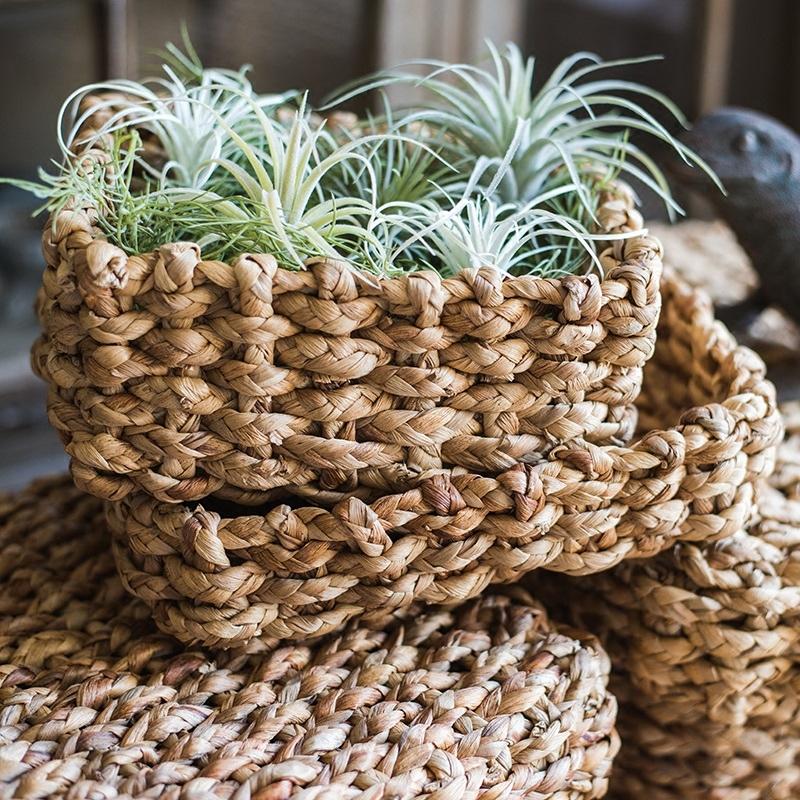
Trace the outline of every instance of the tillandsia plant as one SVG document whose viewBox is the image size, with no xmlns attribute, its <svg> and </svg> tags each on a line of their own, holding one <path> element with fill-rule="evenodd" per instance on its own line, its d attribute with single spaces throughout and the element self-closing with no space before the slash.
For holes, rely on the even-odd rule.
<svg viewBox="0 0 800 800">
<path fill-rule="evenodd" d="M 58 119 L 61 156 L 53 173 L 41 172 L 39 182 L 14 182 L 42 197 L 46 211 L 94 206 L 101 231 L 127 252 L 140 252 L 170 241 L 196 240 L 206 258 L 226 259 L 247 251 L 271 251 L 285 267 L 301 269 L 312 257 L 336 258 L 368 272 L 382 274 L 430 267 L 450 275 L 462 268 L 493 265 L 509 273 L 553 276 L 599 269 L 598 242 L 637 234 L 601 232 L 595 213 L 601 194 L 617 176 L 634 178 L 660 195 L 671 212 L 680 212 L 657 165 L 628 137 L 631 131 L 645 132 L 667 143 L 688 162 L 712 174 L 703 162 L 675 139 L 662 124 L 631 97 L 649 97 L 682 122 L 679 110 L 664 96 L 638 84 L 598 76 L 599 71 L 636 62 L 602 62 L 595 56 L 580 53 L 564 61 L 535 93 L 533 87 L 534 63 L 509 44 L 503 53 L 490 44 L 491 69 L 422 61 L 425 76 L 392 69 L 340 91 L 326 111 L 366 91 L 413 80 L 428 90 L 431 100 L 400 112 L 384 99 L 382 113 L 344 125 L 327 124 L 325 116 L 313 110 L 303 92 L 258 95 L 247 76 L 247 70 L 204 69 L 187 39 L 184 50 L 168 44 L 161 78 L 141 83 L 125 80 L 88 85 L 69 96 Z"/>
<path fill-rule="evenodd" d="M 237 70 L 203 69 L 187 38 L 186 53 L 167 43 L 163 67 L 165 77 L 142 82 L 122 80 L 91 84 L 73 92 L 62 106 L 58 122 L 59 143 L 64 154 L 70 156 L 77 141 L 84 148 L 93 142 L 79 136 L 90 117 L 108 116 L 95 136 L 133 129 L 151 134 L 157 142 L 159 157 L 155 163 L 141 158 L 140 163 L 145 173 L 162 185 L 200 189 L 208 184 L 221 159 L 230 154 L 231 142 L 227 132 L 250 124 L 254 109 L 273 109 L 289 101 L 295 93 L 257 95 L 247 77 L 248 67 Z M 88 108 L 82 108 L 80 102 L 90 95 L 94 100 Z M 67 116 L 71 118 L 71 123 L 64 133 Z"/>
<path fill-rule="evenodd" d="M 508 43 L 502 53 L 492 42 L 487 43 L 493 68 L 489 70 L 466 64 L 451 64 L 434 60 L 419 60 L 356 82 L 335 95 L 329 105 L 340 105 L 365 92 L 398 84 L 411 84 L 426 90 L 431 99 L 416 108 L 408 109 L 400 124 L 415 124 L 439 137 L 445 134 L 466 165 L 482 158 L 493 160 L 504 174 L 497 190 L 503 202 L 526 203 L 539 196 L 564 169 L 569 175 L 587 211 L 592 214 L 591 197 L 584 172 L 606 168 L 634 178 L 654 191 L 665 203 L 670 214 L 683 212 L 671 195 L 665 176 L 653 160 L 629 139 L 632 131 L 644 132 L 669 145 L 687 164 L 697 166 L 716 181 L 711 169 L 634 98 L 641 97 L 654 101 L 685 127 L 687 120 L 668 97 L 639 83 L 601 76 L 608 70 L 658 60 L 658 56 L 603 62 L 596 54 L 583 52 L 570 56 L 534 91 L 534 58 L 524 58 L 517 46 Z M 412 67 L 428 72 L 421 76 Z"/>
</svg>

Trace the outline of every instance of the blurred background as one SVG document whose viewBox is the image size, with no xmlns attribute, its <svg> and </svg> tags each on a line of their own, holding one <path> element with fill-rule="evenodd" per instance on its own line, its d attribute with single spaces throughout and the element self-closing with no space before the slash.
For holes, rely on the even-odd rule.
<svg viewBox="0 0 800 800">
<path fill-rule="evenodd" d="M 254 84 L 261 92 L 306 87 L 317 102 L 337 85 L 371 71 L 418 56 L 470 62 L 482 58 L 484 38 L 514 42 L 537 57 L 537 73 L 544 76 L 564 57 L 577 50 L 591 50 L 608 59 L 660 53 L 666 60 L 625 70 L 624 76 L 656 87 L 673 98 L 690 118 L 722 104 L 742 105 L 765 111 L 795 128 L 800 127 L 800 53 L 800 3 L 791 0 L 400 0 L 51 0 L 0 0 L 0 107 L 6 109 L 0 132 L 0 176 L 34 178 L 37 167 L 55 156 L 55 118 L 63 99 L 77 86 L 106 78 L 143 77 L 157 71 L 157 51 L 168 40 L 179 41 L 183 21 L 205 65 L 233 67 L 252 63 Z M 24 485 L 34 475 L 62 468 L 66 459 L 45 419 L 43 389 L 30 373 L 27 353 L 36 330 L 31 307 L 41 271 L 38 236 L 43 220 L 30 218 L 36 202 L 18 190 L 0 186 L 0 489 Z"/>
</svg>

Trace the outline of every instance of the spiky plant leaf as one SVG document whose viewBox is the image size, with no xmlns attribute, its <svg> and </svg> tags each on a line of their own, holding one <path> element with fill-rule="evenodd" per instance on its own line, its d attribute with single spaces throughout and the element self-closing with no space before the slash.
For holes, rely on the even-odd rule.
<svg viewBox="0 0 800 800">
<path fill-rule="evenodd" d="M 274 108 L 295 96 L 295 92 L 265 95 L 256 94 L 247 76 L 248 66 L 238 70 L 206 69 L 172 45 L 167 45 L 173 64 L 163 64 L 165 76 L 142 82 L 119 80 L 90 84 L 72 93 L 62 107 L 58 121 L 59 143 L 66 157 L 74 156 L 74 146 L 91 147 L 92 138 L 75 142 L 76 138 L 92 115 L 103 115 L 107 117 L 94 138 L 133 128 L 153 134 L 163 152 L 164 164 L 153 165 L 143 158 L 140 166 L 161 184 L 199 189 L 208 183 L 218 163 L 231 147 L 225 131 L 247 124 L 253 107 L 264 109 Z M 88 95 L 96 95 L 91 105 L 81 110 L 81 103 Z"/>
<path fill-rule="evenodd" d="M 686 122 L 677 107 L 661 93 L 633 82 L 609 78 L 588 80 L 606 70 L 654 60 L 649 58 L 604 62 L 592 53 L 579 53 L 564 60 L 534 93 L 534 58 L 524 58 L 516 45 L 508 44 L 502 53 L 492 44 L 487 42 L 492 63 L 490 68 L 428 60 L 406 64 L 428 71 L 422 77 L 406 69 L 385 71 L 341 91 L 329 105 L 340 104 L 363 92 L 404 82 L 426 89 L 431 100 L 408 111 L 403 123 L 422 123 L 461 143 L 465 157 L 486 158 L 511 165 L 498 191 L 502 202 L 526 203 L 547 189 L 555 174 L 566 168 L 587 208 L 589 204 L 581 174 L 597 163 L 607 163 L 614 153 L 620 173 L 642 179 L 663 199 L 670 213 L 680 209 L 671 197 L 663 172 L 628 139 L 627 132 L 633 129 L 665 142 L 684 159 L 716 179 L 709 167 L 673 135 L 635 99 L 642 96 L 659 105 L 682 124 Z"/>
</svg>

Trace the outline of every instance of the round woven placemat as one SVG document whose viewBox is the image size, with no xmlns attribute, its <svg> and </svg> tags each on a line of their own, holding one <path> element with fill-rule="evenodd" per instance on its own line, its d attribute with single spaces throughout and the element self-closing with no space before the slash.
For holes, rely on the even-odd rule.
<svg viewBox="0 0 800 800">
<path fill-rule="evenodd" d="M 583 800 L 603 797 L 617 742 L 614 726 L 616 702 L 606 689 L 609 661 L 592 637 L 554 628 L 539 605 L 521 590 L 491 594 L 453 610 L 410 608 L 371 628 L 351 624 L 338 636 L 284 647 L 265 639 L 212 657 L 198 649 L 188 650 L 155 629 L 146 606 L 124 592 L 113 566 L 99 502 L 81 495 L 66 478 L 38 482 L 22 494 L 0 500 L 0 798 L 135 798 L 270 800 L 316 800 L 414 798 L 504 800 L 508 798 Z"/>
</svg>

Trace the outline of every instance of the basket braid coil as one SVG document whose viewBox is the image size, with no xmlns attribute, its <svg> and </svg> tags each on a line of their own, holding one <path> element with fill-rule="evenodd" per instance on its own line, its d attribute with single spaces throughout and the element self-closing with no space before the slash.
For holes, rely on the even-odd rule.
<svg viewBox="0 0 800 800">
<path fill-rule="evenodd" d="M 387 617 L 378 628 L 352 623 L 341 634 L 309 644 L 282 645 L 272 639 L 210 657 L 201 650 L 188 650 L 156 630 L 145 605 L 125 593 L 115 572 L 100 504 L 64 479 L 37 482 L 22 494 L 0 498 L 0 562 L 5 580 L 0 588 L 0 797 L 27 800 L 43 798 L 187 798 L 311 800 L 437 799 L 442 800 L 588 800 L 603 797 L 618 741 L 614 732 L 615 700 L 606 690 L 609 661 L 592 637 L 553 627 L 540 606 L 521 590 L 490 594 L 453 610 L 413 608 Z"/>
<path fill-rule="evenodd" d="M 609 572 L 577 582 L 569 599 L 570 617 L 576 622 L 593 625 L 611 653 L 617 668 L 613 687 L 621 701 L 620 728 L 625 743 L 615 773 L 614 797 L 625 798 L 651 797 L 655 800 L 791 800 L 800 794 L 800 469 L 800 418 L 795 407 L 786 416 L 789 435 L 778 452 L 777 468 L 768 485 L 759 486 L 758 515 L 751 525 L 715 543 L 682 543 L 648 562 L 629 562 Z M 553 597 L 553 609 L 568 610 L 557 598 L 562 589 L 549 582 L 533 584 L 545 597 Z"/>
<path fill-rule="evenodd" d="M 127 589 L 150 605 L 160 628 L 184 641 L 224 647 L 262 635 L 301 640 L 335 630 L 352 617 L 401 608 L 413 602 L 450 603 L 478 595 L 491 582 L 512 582 L 538 567 L 578 575 L 607 569 L 625 558 L 651 556 L 678 540 L 699 541 L 727 536 L 741 528 L 752 513 L 754 481 L 771 470 L 782 427 L 762 362 L 751 352 L 738 346 L 713 316 L 707 299 L 670 278 L 663 284 L 664 304 L 656 353 L 648 368 L 640 406 L 647 433 L 630 446 L 598 446 L 584 440 L 554 448 L 547 457 L 531 463 L 513 463 L 493 477 L 465 469 L 425 471 L 407 491 L 364 500 L 352 495 L 329 506 L 273 504 L 257 510 L 206 502 L 199 505 L 162 503 L 141 492 L 107 505 L 117 564 Z"/>
<path fill-rule="evenodd" d="M 732 726 L 703 720 L 692 724 L 665 724 L 644 712 L 633 698 L 637 690 L 619 680 L 612 685 L 621 705 L 619 726 L 624 745 L 615 763 L 614 777 L 609 795 L 618 800 L 639 800 L 643 797 L 661 800 L 794 800 L 800 792 L 800 734 L 797 699 L 800 682 L 797 675 L 780 690 L 776 685 L 765 693 L 762 712 L 756 713 L 744 725 Z"/>
<path fill-rule="evenodd" d="M 601 230 L 613 233 L 642 231 L 642 236 L 613 242 L 600 256 L 605 276 L 511 277 L 494 268 L 467 269 L 446 280 L 431 270 L 381 279 L 334 260 L 310 260 L 305 271 L 286 270 L 269 254 L 242 255 L 229 263 L 204 260 L 196 243 L 169 243 L 150 253 L 129 255 L 103 238 L 95 208 L 69 208 L 57 214 L 44 231 L 45 272 L 37 308 L 43 332 L 33 351 L 33 368 L 49 385 L 49 416 L 64 441 L 76 483 L 88 493 L 114 501 L 139 492 L 165 502 L 191 502 L 213 495 L 252 505 L 292 492 L 312 499 L 333 494 L 392 493 L 406 490 L 420 474 L 433 469 L 478 470 L 491 476 L 566 442 L 582 439 L 599 444 L 625 444 L 637 425 L 633 403 L 641 385 L 642 368 L 652 353 L 660 304 L 661 246 L 645 234 L 629 189 L 616 184 L 606 191 L 596 214 Z M 79 157 L 106 163 L 101 139 Z"/>
</svg>

